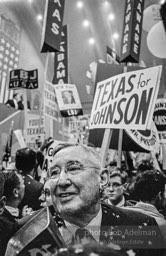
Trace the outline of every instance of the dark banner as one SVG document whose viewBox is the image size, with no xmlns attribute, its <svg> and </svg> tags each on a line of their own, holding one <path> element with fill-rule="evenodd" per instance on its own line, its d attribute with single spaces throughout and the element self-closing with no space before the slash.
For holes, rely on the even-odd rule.
<svg viewBox="0 0 166 256">
<path fill-rule="evenodd" d="M 59 51 L 60 44 L 61 40 L 61 35 L 63 19 L 64 11 L 65 0 L 56 0 L 58 1 L 51 0 L 47 0 L 46 3 L 45 11 L 43 32 L 42 39 L 42 43 L 41 52 L 55 52 Z"/>
<path fill-rule="evenodd" d="M 139 62 L 140 48 L 141 42 L 142 26 L 143 16 L 144 4 L 144 0 L 126 0 L 124 17 L 122 35 L 121 50 L 121 54 L 120 61 L 123 62 L 128 62 L 137 63 Z"/>
<path fill-rule="evenodd" d="M 66 117 L 75 116 L 83 115 L 83 110 L 81 109 L 70 109 L 68 110 L 62 110 L 61 113 L 62 117 Z"/>
<path fill-rule="evenodd" d="M 65 25 L 62 27 L 61 38 L 60 49 L 58 53 L 55 53 L 54 62 L 54 75 L 52 83 L 54 84 L 67 83 L 68 83 L 68 29 L 67 25 Z"/>
<path fill-rule="evenodd" d="M 10 71 L 9 89 L 16 89 L 20 88 L 27 89 L 37 89 L 38 87 L 38 71 L 37 69 L 28 71 L 21 69 L 16 69 L 18 70 L 14 70 Z"/>
</svg>

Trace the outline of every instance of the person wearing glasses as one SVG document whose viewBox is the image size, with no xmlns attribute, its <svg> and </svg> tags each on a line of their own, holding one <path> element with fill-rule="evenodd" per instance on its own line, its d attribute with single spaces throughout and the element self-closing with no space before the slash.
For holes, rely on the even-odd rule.
<svg viewBox="0 0 166 256">
<path fill-rule="evenodd" d="M 102 197 L 104 202 L 110 205 L 118 206 L 119 207 L 128 206 L 132 205 L 131 201 L 127 200 L 126 185 L 127 187 L 127 178 L 128 176 L 126 172 L 122 172 L 115 166 L 110 166 L 109 169 L 109 182 L 106 188 L 104 189 Z"/>
<path fill-rule="evenodd" d="M 50 179 L 46 179 L 43 186 L 43 191 L 42 189 L 41 194 L 39 198 L 39 199 L 41 202 L 40 206 L 41 205 L 43 207 L 48 207 L 53 205 L 52 198 L 50 192 L 50 183 L 53 181 Z"/>
<path fill-rule="evenodd" d="M 108 171 L 106 168 L 102 168 L 99 154 L 92 148 L 84 145 L 64 143 L 60 143 L 53 151 L 53 158 L 51 166 L 49 170 L 49 178 L 53 181 L 50 189 L 53 203 L 57 208 L 60 215 L 63 219 L 66 227 L 73 237 L 73 242 L 77 242 L 86 243 L 90 242 L 104 244 L 117 249 L 125 248 L 133 250 L 134 255 L 163 255 L 163 250 L 155 249 L 156 244 L 160 246 L 159 248 L 163 248 L 164 244 L 162 235 L 154 218 L 148 216 L 138 212 L 101 203 L 100 197 L 101 191 L 108 185 Z M 146 237 L 145 233 L 142 237 L 135 235 L 144 230 L 144 232 L 155 229 L 156 236 L 150 235 Z M 133 239 L 135 241 L 140 241 L 140 245 L 132 244 Z M 151 244 L 149 251 L 148 240 Z M 133 232 L 131 236 L 129 231 Z"/>
</svg>

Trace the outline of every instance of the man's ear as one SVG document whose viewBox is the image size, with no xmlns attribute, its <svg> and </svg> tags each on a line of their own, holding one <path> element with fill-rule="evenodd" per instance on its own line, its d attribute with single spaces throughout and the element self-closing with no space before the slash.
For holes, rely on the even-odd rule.
<svg viewBox="0 0 166 256">
<path fill-rule="evenodd" d="M 101 189 L 103 189 L 108 186 L 109 180 L 109 174 L 107 169 L 106 168 L 102 168 L 104 169 L 101 169 L 100 174 L 100 185 Z"/>
<path fill-rule="evenodd" d="M 16 187 L 13 191 L 13 193 L 14 197 L 18 197 L 18 189 Z"/>
<path fill-rule="evenodd" d="M 124 183 L 123 186 L 125 191 L 126 191 L 128 187 L 128 183 Z"/>
</svg>

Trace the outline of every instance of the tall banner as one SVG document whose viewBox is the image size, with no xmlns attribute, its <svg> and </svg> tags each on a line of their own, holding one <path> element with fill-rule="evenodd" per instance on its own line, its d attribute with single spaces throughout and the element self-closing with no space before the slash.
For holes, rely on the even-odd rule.
<svg viewBox="0 0 166 256">
<path fill-rule="evenodd" d="M 44 105 L 43 112 L 44 116 L 47 116 L 57 121 L 58 119 L 58 110 L 59 112 L 56 96 L 55 89 L 53 84 L 47 81 L 46 82 L 44 86 Z"/>
<path fill-rule="evenodd" d="M 162 69 L 162 66 L 157 66 L 155 67 L 149 68 L 120 74 L 116 76 L 107 79 L 98 83 L 97 85 L 94 99 L 91 114 L 90 125 L 90 129 L 101 128 L 126 129 L 134 129 L 143 130 L 150 129 L 151 125 L 154 107 L 155 103 L 158 93 L 159 88 Z"/>
<path fill-rule="evenodd" d="M 20 88 L 25 89 L 37 89 L 38 87 L 38 71 L 37 69 L 28 71 L 21 69 L 16 69 L 18 70 L 14 70 L 10 71 L 9 89 L 16 89 Z"/>
<path fill-rule="evenodd" d="M 20 28 L 11 20 L 5 15 L 1 13 L 0 18 L 0 103 L 6 103 L 9 98 L 12 98 L 13 94 L 13 90 L 9 90 L 8 87 L 8 81 L 9 83 L 8 75 L 10 70 L 17 69 L 18 67 L 19 59 L 20 51 L 19 53 L 20 35 Z"/>
<path fill-rule="evenodd" d="M 58 53 L 55 53 L 54 62 L 54 71 L 53 84 L 68 83 L 68 29 L 67 25 L 65 25 L 62 27 L 61 38 L 60 49 Z"/>
<path fill-rule="evenodd" d="M 141 43 L 142 25 L 143 18 L 144 4 L 144 0 L 126 0 L 125 5 L 125 9 L 122 34 L 121 50 L 121 54 L 120 61 L 123 62 L 128 62 L 137 63 L 139 62 L 140 48 Z"/>
<path fill-rule="evenodd" d="M 55 90 L 59 108 L 62 116 L 64 117 L 68 117 L 73 116 L 83 115 L 82 107 L 77 89 L 75 85 L 73 84 L 56 84 L 58 85 L 54 85 Z"/>
<path fill-rule="evenodd" d="M 47 52 L 55 52 L 59 51 L 61 39 L 61 35 L 63 19 L 64 11 L 65 0 L 47 0 L 46 2 L 44 20 L 43 30 L 42 39 L 42 44 L 41 51 L 42 53 Z"/>
</svg>

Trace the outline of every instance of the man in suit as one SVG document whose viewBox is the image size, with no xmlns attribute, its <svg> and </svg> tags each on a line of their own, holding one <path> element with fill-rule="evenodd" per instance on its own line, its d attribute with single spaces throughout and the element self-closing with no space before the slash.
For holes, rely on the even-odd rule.
<svg viewBox="0 0 166 256">
<path fill-rule="evenodd" d="M 37 164 L 38 166 L 37 159 L 37 154 L 34 150 L 27 148 L 23 148 L 18 150 L 17 150 L 15 158 L 15 164 L 17 169 L 22 171 L 24 179 L 25 188 L 25 192 L 24 197 L 19 207 L 20 211 L 25 205 L 27 205 L 33 209 L 33 211 L 37 210 L 41 208 L 39 198 L 41 194 L 43 188 L 43 184 L 36 180 L 35 181 L 36 172 Z"/>
<path fill-rule="evenodd" d="M 14 95 L 13 93 L 13 99 L 9 99 L 5 104 L 9 107 L 12 107 L 18 110 L 23 110 L 23 106 L 21 101 L 21 97 L 19 93 L 15 93 Z"/>
<path fill-rule="evenodd" d="M 108 185 L 108 173 L 107 169 L 101 167 L 101 159 L 97 152 L 91 148 L 84 145 L 61 143 L 53 150 L 53 158 L 52 165 L 49 171 L 49 176 L 53 181 L 50 189 L 53 203 L 64 220 L 66 227 L 73 237 L 73 241 L 84 243 L 91 242 L 106 244 L 114 248 L 121 249 L 119 248 L 131 249 L 137 255 L 163 255 L 163 250 L 158 249 L 164 247 L 163 237 L 155 220 L 149 216 L 128 210 L 112 206 L 101 204 L 100 197 L 100 192 Z"/>
</svg>

